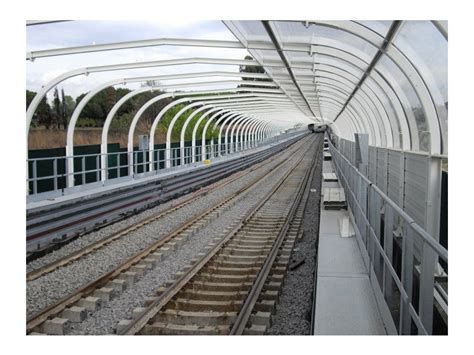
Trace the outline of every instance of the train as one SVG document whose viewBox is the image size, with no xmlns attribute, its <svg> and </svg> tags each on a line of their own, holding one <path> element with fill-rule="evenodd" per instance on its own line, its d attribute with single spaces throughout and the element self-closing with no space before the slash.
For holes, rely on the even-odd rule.
<svg viewBox="0 0 474 355">
<path fill-rule="evenodd" d="M 313 133 L 322 133 L 326 132 L 327 126 L 328 125 L 319 125 L 315 127 L 315 126 L 314 122 L 313 124 L 308 124 L 308 130 L 312 132 Z"/>
</svg>

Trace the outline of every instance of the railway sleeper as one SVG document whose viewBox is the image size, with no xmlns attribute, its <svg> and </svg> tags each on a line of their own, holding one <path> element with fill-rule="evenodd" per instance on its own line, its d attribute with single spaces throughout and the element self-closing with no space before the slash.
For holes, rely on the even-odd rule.
<svg viewBox="0 0 474 355">
<path fill-rule="evenodd" d="M 210 326 L 188 325 L 182 325 L 170 323 L 161 323 L 157 322 L 150 325 L 145 326 L 141 333 L 141 334 L 146 335 L 225 335 L 229 333 L 229 326 L 225 325 L 219 326 Z"/>
<path fill-rule="evenodd" d="M 231 241 L 228 245 L 227 243 L 227 247 L 232 249 L 247 250 L 251 250 L 249 251 L 256 250 L 265 250 L 271 247 L 273 243 L 269 240 L 256 245 L 249 245 L 243 240 L 239 241 Z"/>
<path fill-rule="evenodd" d="M 228 267 L 220 265 L 215 266 L 215 265 L 205 267 L 204 272 L 213 273 L 211 274 L 232 275 L 239 275 L 243 274 L 256 275 L 260 269 L 261 268 L 257 266 L 251 267 Z"/>
<path fill-rule="evenodd" d="M 268 244 L 270 238 L 258 238 L 256 239 L 252 237 L 248 238 L 249 237 L 243 237 L 245 238 L 240 238 L 232 240 L 229 244 L 226 245 L 230 246 L 235 245 L 239 245 L 243 244 L 248 246 L 259 247 L 264 246 Z"/>
<path fill-rule="evenodd" d="M 243 304 L 243 300 L 220 301 L 204 300 L 195 300 L 183 298 L 178 298 L 169 302 L 167 306 L 168 309 L 171 309 L 187 311 L 198 311 L 221 312 L 238 312 Z"/>
<path fill-rule="evenodd" d="M 264 325 L 252 324 L 250 328 L 245 328 L 243 334 L 246 335 L 264 335 L 267 327 L 268 326 Z"/>
<path fill-rule="evenodd" d="M 229 283 L 234 283 L 253 282 L 254 276 L 250 275 L 235 275 L 223 274 L 225 275 L 217 274 L 201 273 L 196 276 L 195 280 L 198 281 L 211 281 Z"/>
<path fill-rule="evenodd" d="M 48 320 L 47 320 L 41 325 L 39 329 L 36 329 L 36 333 L 37 332 L 49 335 L 64 335 L 67 331 L 69 324 L 69 320 L 65 318 L 55 317 L 55 318 Z"/>
<path fill-rule="evenodd" d="M 254 314 L 253 313 L 250 318 L 250 322 L 253 326 L 254 325 L 269 327 L 271 324 L 271 313 L 269 312 L 263 312 L 259 311 Z"/>
<path fill-rule="evenodd" d="M 94 312 L 101 308 L 103 302 L 101 301 L 103 300 L 98 297 L 89 296 L 80 300 L 79 300 L 78 304 L 80 307 L 84 307 L 87 311 Z"/>
<path fill-rule="evenodd" d="M 269 247 L 265 247 L 267 248 L 255 249 L 247 249 L 235 248 L 222 250 L 222 254 L 225 255 L 250 256 L 256 256 L 261 255 L 265 252 L 265 255 L 269 252 L 271 248 Z"/>
<path fill-rule="evenodd" d="M 248 292 L 251 288 L 253 284 L 252 282 L 243 282 L 239 283 L 231 282 L 233 283 L 219 282 L 210 282 L 194 281 L 191 286 L 192 287 L 197 290 L 216 291 L 222 291 L 220 290 L 229 291 L 246 291 Z"/>
<path fill-rule="evenodd" d="M 227 325 L 232 324 L 235 320 L 238 312 L 201 312 L 179 311 L 171 309 L 168 309 L 158 314 L 153 318 L 153 322 L 162 323 L 170 323 L 182 325 L 187 325 L 192 324 L 202 326 L 208 326 Z"/>
<path fill-rule="evenodd" d="M 245 234 L 240 234 L 233 238 L 232 242 L 240 242 L 247 243 L 251 242 L 256 243 L 268 243 L 268 241 L 273 239 L 275 234 L 271 233 L 273 234 L 266 233 L 265 235 L 258 235 L 251 233 L 246 232 Z"/>
<path fill-rule="evenodd" d="M 244 291 L 210 291 L 196 290 L 188 288 L 182 291 L 181 295 L 191 300 L 212 301 L 235 301 L 244 300 L 248 293 Z"/>
<path fill-rule="evenodd" d="M 135 272 L 129 271 L 125 271 L 118 276 L 117 279 L 126 281 L 128 287 L 133 285 L 138 279 L 138 274 Z"/>
<path fill-rule="evenodd" d="M 216 261 L 220 261 L 222 260 L 232 262 L 264 262 L 264 261 L 266 257 L 262 255 L 247 256 L 241 255 L 227 254 L 229 255 L 219 255 L 216 259 Z"/>
<path fill-rule="evenodd" d="M 217 259 L 213 260 L 213 264 L 217 267 L 238 268 L 249 268 L 256 267 L 261 264 L 261 260 L 260 262 L 258 258 L 252 261 L 238 261 L 221 258 L 215 258 Z"/>
</svg>

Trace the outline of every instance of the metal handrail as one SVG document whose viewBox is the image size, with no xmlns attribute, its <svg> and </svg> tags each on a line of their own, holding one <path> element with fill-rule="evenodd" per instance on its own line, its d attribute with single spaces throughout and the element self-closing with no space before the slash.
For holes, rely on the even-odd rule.
<svg viewBox="0 0 474 355">
<path fill-rule="evenodd" d="M 353 213 L 354 223 L 366 247 L 367 256 L 370 262 L 370 268 L 374 267 L 376 274 L 383 266 L 383 282 L 376 279 L 384 293 L 383 297 L 392 298 L 391 290 L 388 297 L 385 293 L 386 283 L 390 282 L 390 276 L 400 293 L 400 312 L 399 333 L 409 334 L 411 330 L 409 319 L 413 321 L 417 328 L 419 334 L 431 334 L 433 322 L 433 295 L 436 291 L 434 285 L 434 267 L 439 257 L 448 263 L 448 251 L 439 243 L 397 204 L 353 165 L 350 160 L 335 147 L 329 139 L 329 147 L 334 163 L 342 184 L 346 191 L 348 205 Z M 380 223 L 382 205 L 389 209 L 391 218 L 397 217 L 401 219 L 398 223 L 404 227 L 401 234 L 402 240 L 401 250 L 402 254 L 401 279 L 399 277 L 386 250 L 385 240 L 392 237 L 385 234 L 383 247 L 380 241 L 382 231 Z M 422 267 L 419 279 L 420 284 L 419 293 L 419 306 L 417 312 L 412 302 L 412 273 L 415 269 L 413 263 L 416 259 L 413 249 L 416 234 L 422 244 L 422 248 L 418 261 Z M 393 228 L 396 223 L 384 221 L 389 224 L 384 227 Z M 374 198 L 378 209 L 368 203 Z M 383 265 L 379 265 L 378 257 L 382 257 Z M 385 233 L 389 231 L 393 233 L 394 229 L 386 229 Z M 424 245 L 430 247 L 425 249 Z"/>
</svg>

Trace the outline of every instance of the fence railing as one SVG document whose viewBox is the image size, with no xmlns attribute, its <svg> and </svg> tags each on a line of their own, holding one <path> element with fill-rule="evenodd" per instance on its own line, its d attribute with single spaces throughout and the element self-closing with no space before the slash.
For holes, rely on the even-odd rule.
<svg viewBox="0 0 474 355">
<path fill-rule="evenodd" d="M 447 289 L 441 287 L 439 281 L 445 279 L 447 285 L 447 274 L 439 273 L 439 259 L 448 263 L 448 251 L 413 218 L 395 202 L 379 187 L 357 169 L 349 158 L 353 149 L 347 142 L 339 143 L 339 151 L 330 143 L 330 150 L 335 168 L 345 192 L 346 197 L 358 235 L 359 242 L 365 246 L 364 260 L 375 277 L 383 298 L 388 308 L 397 334 L 433 334 L 434 300 L 445 303 L 447 317 Z M 379 168 L 375 163 L 374 168 Z M 371 170 L 369 166 L 369 178 Z"/>
<path fill-rule="evenodd" d="M 167 149 L 143 150 L 112 152 L 105 155 L 106 166 L 102 166 L 102 159 L 104 155 L 99 153 L 93 154 L 74 155 L 73 157 L 59 156 L 35 158 L 28 159 L 29 177 L 27 181 L 30 197 L 43 192 L 50 193 L 63 194 L 67 192 L 67 180 L 71 174 L 74 178 L 74 186 L 79 186 L 96 183 L 113 183 L 119 178 L 127 178 L 134 179 L 160 173 L 181 167 L 203 164 L 205 160 L 214 160 L 245 151 L 253 150 L 259 147 L 293 137 L 302 132 L 292 132 L 287 134 L 258 141 L 251 140 L 234 142 L 225 144 L 211 143 L 204 146 L 198 145 L 194 147 L 190 146 Z M 67 164 L 74 164 L 74 173 L 68 174 Z"/>
</svg>

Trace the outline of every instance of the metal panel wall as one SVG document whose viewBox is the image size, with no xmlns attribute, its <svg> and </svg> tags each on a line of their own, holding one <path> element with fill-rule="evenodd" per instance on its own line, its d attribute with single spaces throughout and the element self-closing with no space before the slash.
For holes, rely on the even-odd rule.
<svg viewBox="0 0 474 355">
<path fill-rule="evenodd" d="M 387 194 L 396 204 L 402 208 L 404 208 L 403 202 L 404 198 L 404 157 L 403 152 L 396 150 L 388 149 L 388 183 Z"/>
<path fill-rule="evenodd" d="M 431 234 L 414 221 L 413 216 L 403 210 L 373 182 L 365 178 L 357 168 L 339 151 L 330 145 L 335 170 L 345 191 L 347 202 L 356 231 L 357 242 L 361 248 L 364 260 L 371 272 L 373 284 L 378 286 L 392 319 L 392 332 L 400 334 L 433 334 L 433 310 L 435 297 L 440 296 L 435 286 L 435 277 L 440 275 L 435 271 L 438 260 L 442 259 L 447 266 L 447 250 L 437 242 L 436 233 Z M 434 218 L 437 214 L 437 198 L 439 190 L 438 177 L 441 170 L 440 158 L 436 157 L 411 154 L 372 147 L 376 152 L 377 180 L 385 181 L 377 176 L 381 172 L 387 177 L 387 170 L 381 169 L 390 159 L 389 177 L 391 185 L 390 190 L 397 182 L 395 176 L 400 176 L 402 158 L 406 156 L 406 169 L 405 180 L 410 187 L 406 194 L 415 193 L 420 194 L 420 181 L 426 185 L 424 200 L 429 208 L 426 213 L 428 227 L 436 232 L 436 224 Z M 393 260 L 395 242 L 399 247 L 399 256 Z M 420 200 L 423 201 L 423 196 L 419 195 Z M 413 276 L 418 274 L 417 281 Z"/>
<path fill-rule="evenodd" d="M 404 183 L 405 187 L 404 210 L 415 220 L 417 224 L 426 230 L 426 216 L 427 208 L 428 186 L 428 182 L 429 156 L 425 155 L 409 153 L 405 153 L 405 170 Z"/>
<path fill-rule="evenodd" d="M 376 147 L 370 146 L 369 147 L 369 157 L 368 172 L 368 176 L 370 181 L 375 182 L 376 180 L 376 169 L 377 165 L 376 156 Z"/>
<path fill-rule="evenodd" d="M 376 185 L 385 193 L 387 193 L 387 172 L 388 156 L 387 149 L 378 147 L 376 149 L 377 160 L 376 161 Z"/>
</svg>

